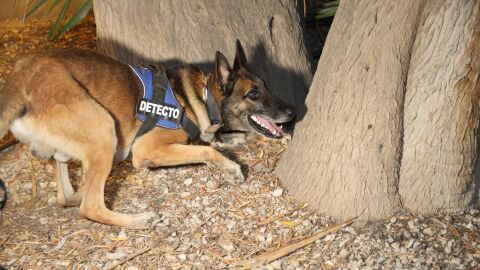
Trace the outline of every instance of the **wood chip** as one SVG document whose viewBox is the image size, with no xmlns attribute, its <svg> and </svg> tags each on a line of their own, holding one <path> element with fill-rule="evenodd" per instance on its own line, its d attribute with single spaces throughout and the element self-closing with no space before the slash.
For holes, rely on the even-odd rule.
<svg viewBox="0 0 480 270">
<path fill-rule="evenodd" d="M 312 236 L 292 244 L 269 251 L 254 258 L 250 260 L 246 260 L 243 262 L 242 269 L 252 269 L 271 262 L 284 256 L 298 249 L 310 244 L 323 237 L 329 234 L 334 233 L 338 231 L 344 227 L 352 223 L 357 217 L 345 221 L 331 226 L 324 229 Z"/>
</svg>

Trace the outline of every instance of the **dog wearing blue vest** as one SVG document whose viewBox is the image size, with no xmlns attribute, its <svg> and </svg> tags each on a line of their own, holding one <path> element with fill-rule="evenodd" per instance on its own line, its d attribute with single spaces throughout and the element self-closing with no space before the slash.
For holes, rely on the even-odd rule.
<svg viewBox="0 0 480 270">
<path fill-rule="evenodd" d="M 104 200 L 104 186 L 114 161 L 130 159 L 135 168 L 169 166 L 202 163 L 220 168 L 229 182 L 239 183 L 245 180 L 240 166 L 220 153 L 211 144 L 217 133 L 233 131 L 256 132 L 268 137 L 279 138 L 284 135 L 280 124 L 292 121 L 295 116 L 294 109 L 273 96 L 260 78 L 248 70 L 244 50 L 238 41 L 233 68 L 221 52 L 216 52 L 214 70 L 208 74 L 188 65 L 166 71 L 167 76 L 159 70 L 142 67 L 133 67 L 92 51 L 75 49 L 56 49 L 27 56 L 17 61 L 0 94 L 0 139 L 9 129 L 18 140 L 28 145 L 34 155 L 51 160 L 54 165 L 57 184 L 57 202 L 64 206 L 79 206 L 80 216 L 102 223 L 131 228 L 147 228 L 156 214 L 149 212 L 131 215 L 108 210 Z M 75 191 L 70 182 L 67 162 L 72 159 L 82 162 L 82 187 Z"/>
</svg>

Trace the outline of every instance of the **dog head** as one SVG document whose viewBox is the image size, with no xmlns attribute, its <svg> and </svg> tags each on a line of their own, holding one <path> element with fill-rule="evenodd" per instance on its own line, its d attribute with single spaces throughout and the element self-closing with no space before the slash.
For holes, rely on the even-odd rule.
<svg viewBox="0 0 480 270">
<path fill-rule="evenodd" d="M 221 107 L 223 120 L 228 130 L 243 131 L 254 131 L 268 137 L 275 138 L 281 138 L 283 134 L 282 124 L 292 121 L 295 117 L 295 108 L 286 104 L 271 94 L 267 88 L 264 81 L 256 75 L 249 71 L 247 65 L 244 51 L 239 41 L 237 40 L 236 54 L 233 67 L 232 69 L 227 60 L 223 54 L 217 51 L 216 53 L 214 74 L 211 78 L 214 82 L 215 92 L 221 93 Z"/>
</svg>

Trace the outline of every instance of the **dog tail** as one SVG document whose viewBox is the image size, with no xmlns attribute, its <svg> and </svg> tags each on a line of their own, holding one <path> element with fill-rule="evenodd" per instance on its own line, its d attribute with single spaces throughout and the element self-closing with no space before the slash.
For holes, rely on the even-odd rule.
<svg viewBox="0 0 480 270">
<path fill-rule="evenodd" d="M 10 76 L 7 80 L 3 89 L 0 89 L 0 139 L 5 135 L 13 121 L 25 112 L 25 103 L 24 94 L 22 88 L 22 80 L 18 78 L 13 74 L 9 74 L 15 76 Z M 16 65 L 15 69 L 20 65 Z M 12 73 L 16 71 L 14 70 Z"/>
</svg>

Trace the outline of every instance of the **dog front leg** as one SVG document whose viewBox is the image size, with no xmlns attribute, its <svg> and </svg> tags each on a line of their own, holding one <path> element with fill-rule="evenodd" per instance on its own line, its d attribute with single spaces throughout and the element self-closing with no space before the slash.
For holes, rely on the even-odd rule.
<svg viewBox="0 0 480 270">
<path fill-rule="evenodd" d="M 146 167 L 171 166 L 188 164 L 203 163 L 211 166 L 215 166 L 224 172 L 228 181 L 234 183 L 240 183 L 244 181 L 244 177 L 242 173 L 240 165 L 232 161 L 224 156 L 212 147 L 208 146 L 175 144 L 171 144 L 156 146 L 156 149 L 148 149 L 140 144 L 135 146 L 133 149 L 133 156 L 132 160 L 133 166 L 137 168 Z"/>
</svg>

